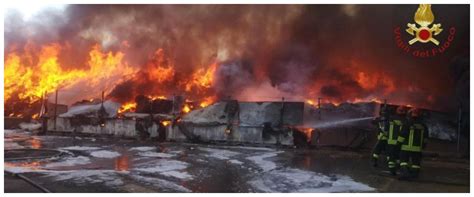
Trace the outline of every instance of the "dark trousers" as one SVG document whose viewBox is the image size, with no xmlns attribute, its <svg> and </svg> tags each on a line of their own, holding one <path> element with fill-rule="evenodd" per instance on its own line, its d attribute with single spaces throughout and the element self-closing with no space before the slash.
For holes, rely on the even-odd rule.
<svg viewBox="0 0 474 197">
<path fill-rule="evenodd" d="M 388 160 L 388 167 L 391 173 L 394 174 L 396 173 L 397 162 L 398 164 L 399 162 L 400 147 L 399 145 L 387 144 Z"/>
<path fill-rule="evenodd" d="M 400 162 L 401 172 L 401 176 L 406 178 L 411 177 L 418 177 L 418 176 L 421 166 L 420 167 L 421 161 L 421 152 L 403 151 L 403 149 L 400 153 L 400 158 L 401 164 Z"/>
<path fill-rule="evenodd" d="M 387 145 L 387 140 L 378 140 L 373 149 L 372 156 L 374 159 L 378 159 L 381 153 L 384 152 L 385 152 L 386 155 L 387 153 L 386 149 Z"/>
</svg>

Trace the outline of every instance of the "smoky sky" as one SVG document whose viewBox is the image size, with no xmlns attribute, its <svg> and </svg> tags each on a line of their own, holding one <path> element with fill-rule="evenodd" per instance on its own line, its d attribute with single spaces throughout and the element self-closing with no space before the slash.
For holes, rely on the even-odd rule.
<svg viewBox="0 0 474 197">
<path fill-rule="evenodd" d="M 5 16 L 5 51 L 21 51 L 26 42 L 33 42 L 38 45 L 54 42 L 73 46 L 63 51 L 59 61 L 72 68 L 82 68 L 87 60 L 88 51 L 93 44 L 98 43 L 106 50 L 120 50 L 124 52 L 126 60 L 132 65 L 143 66 L 158 48 L 163 48 L 175 63 L 177 72 L 190 75 L 196 67 L 207 65 L 217 58 L 222 64 L 218 72 L 219 85 L 214 88 L 218 95 L 234 95 L 253 83 L 268 80 L 271 86 L 290 94 L 308 94 L 307 87 L 316 86 L 316 93 L 310 95 L 344 100 L 350 97 L 364 98 L 371 94 L 396 100 L 419 103 L 427 102 L 426 98 L 429 94 L 435 98 L 425 107 L 442 106 L 450 110 L 454 105 L 456 86 L 448 68 L 455 57 L 469 55 L 469 5 L 433 5 L 432 9 L 435 16 L 435 23 L 441 23 L 444 30 L 437 38 L 441 41 L 447 40 L 450 26 L 456 28 L 455 38 L 446 52 L 439 56 L 427 58 L 418 58 L 404 52 L 396 46 L 393 30 L 399 25 L 404 32 L 407 23 L 414 23 L 413 17 L 418 5 L 68 5 L 63 12 L 57 12 L 45 10 L 29 21 L 23 21 L 19 13 L 11 12 Z M 396 90 L 387 95 L 381 94 L 384 84 L 367 91 L 354 78 L 358 72 L 380 73 L 393 79 Z M 431 49 L 434 45 L 416 43 L 413 47 Z M 123 82 L 124 87 L 132 87 L 134 82 Z M 414 87 L 415 91 L 408 91 L 406 87 Z"/>
</svg>

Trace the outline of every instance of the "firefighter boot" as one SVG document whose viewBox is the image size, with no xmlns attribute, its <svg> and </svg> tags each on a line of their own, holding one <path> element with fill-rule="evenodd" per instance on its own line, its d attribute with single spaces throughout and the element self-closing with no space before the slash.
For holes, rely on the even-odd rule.
<svg viewBox="0 0 474 197">
<path fill-rule="evenodd" d="M 391 175 L 396 176 L 397 175 L 396 170 L 397 172 L 396 168 L 389 168 L 389 170 L 391 174 Z"/>
<path fill-rule="evenodd" d="M 408 166 L 404 165 L 402 167 L 401 165 L 400 171 L 400 175 L 399 180 L 407 180 L 411 178 L 411 174 L 408 168 Z"/>
<path fill-rule="evenodd" d="M 372 161 L 372 163 L 373 167 L 377 167 L 378 165 L 378 155 L 377 154 L 373 154 Z"/>
<path fill-rule="evenodd" d="M 397 170 L 396 166 L 395 161 L 390 160 L 388 163 L 388 167 L 390 172 L 393 176 L 396 176 L 396 172 Z"/>
<path fill-rule="evenodd" d="M 418 165 L 412 165 L 410 169 L 410 177 L 414 179 L 418 178 L 420 169 L 420 166 Z"/>
</svg>

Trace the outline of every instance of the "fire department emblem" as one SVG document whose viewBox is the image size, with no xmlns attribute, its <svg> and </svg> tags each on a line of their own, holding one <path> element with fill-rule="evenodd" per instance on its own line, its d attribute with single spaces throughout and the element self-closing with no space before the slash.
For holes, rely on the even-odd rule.
<svg viewBox="0 0 474 197">
<path fill-rule="evenodd" d="M 417 42 L 426 43 L 431 42 L 435 44 L 435 45 L 439 45 L 439 41 L 433 37 L 437 35 L 442 32 L 441 25 L 440 23 L 434 24 L 430 27 L 429 27 L 434 21 L 434 15 L 431 9 L 431 4 L 420 4 L 415 14 L 414 19 L 416 24 L 407 23 L 408 29 L 405 30 L 411 35 L 416 37 L 412 39 L 408 42 L 411 45 Z M 417 25 L 418 23 L 419 27 Z"/>
</svg>

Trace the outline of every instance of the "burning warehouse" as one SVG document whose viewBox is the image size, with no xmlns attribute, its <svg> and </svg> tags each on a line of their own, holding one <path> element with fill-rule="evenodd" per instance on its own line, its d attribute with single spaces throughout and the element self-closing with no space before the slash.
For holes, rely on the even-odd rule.
<svg viewBox="0 0 474 197">
<path fill-rule="evenodd" d="M 456 173 L 446 173 L 452 168 L 451 161 L 456 160 L 469 164 L 469 43 L 469 6 L 462 5 L 162 5 L 67 5 L 43 9 L 32 19 L 17 9 L 11 9 L 5 16 L 4 74 L 5 154 L 7 172 L 15 174 L 44 172 L 49 175 L 38 176 L 38 181 L 45 183 L 62 182 L 73 187 L 83 184 L 101 183 L 97 191 L 208 192 L 433 192 L 433 184 L 442 185 L 438 191 L 466 191 L 465 168 Z M 420 174 L 420 190 L 405 188 L 406 181 L 389 182 L 395 178 L 410 174 L 422 154 L 429 168 Z M 371 161 L 387 163 L 387 172 L 391 171 L 395 156 L 400 155 L 396 177 L 368 165 Z M 210 171 L 201 163 L 208 160 L 214 169 L 209 179 L 196 176 L 201 171 Z M 404 163 L 403 153 L 417 149 L 420 156 Z M 347 170 L 343 164 L 354 158 L 362 158 L 350 165 L 359 165 L 357 171 Z M 212 180 L 224 174 L 232 174 L 222 184 Z M 381 184 L 386 182 L 403 189 L 388 189 Z M 439 179 L 426 181 L 435 173 L 444 173 Z M 125 179 L 116 174 L 124 171 L 130 172 Z M 431 164 L 438 161 L 446 163 L 443 167 Z M 92 191 L 78 186 L 79 193 Z M 76 173 L 83 173 L 94 169 L 90 176 Z M 379 154 L 386 154 L 387 160 L 379 158 Z M 59 192 L 68 192 L 63 188 L 54 188 Z M 375 174 L 381 181 L 365 174 Z M 410 171 L 402 169 L 410 164 Z M 232 189 L 228 185 L 240 185 Z"/>
</svg>

